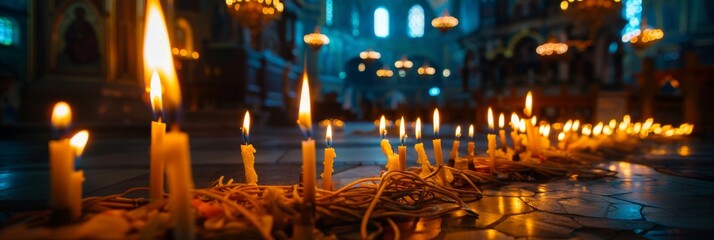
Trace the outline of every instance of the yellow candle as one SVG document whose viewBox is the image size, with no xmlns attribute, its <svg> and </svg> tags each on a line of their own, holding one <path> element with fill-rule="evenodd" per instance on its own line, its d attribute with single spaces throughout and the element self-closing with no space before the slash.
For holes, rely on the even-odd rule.
<svg viewBox="0 0 714 240">
<path fill-rule="evenodd" d="M 302 142 L 302 157 L 303 163 L 302 168 L 303 200 L 304 198 L 301 214 L 301 218 L 296 225 L 294 237 L 300 239 L 311 239 L 314 222 L 315 199 L 316 183 L 316 152 L 315 141 L 311 138 L 312 128 L 309 84 L 308 80 L 307 73 L 303 73 L 302 89 L 300 99 L 299 113 L 297 122 L 306 138 Z"/>
<path fill-rule="evenodd" d="M 84 181 L 84 176 L 83 171 L 79 170 L 75 171 L 72 169 L 70 176 L 70 186 L 69 191 L 70 207 L 71 211 L 70 212 L 72 219 L 76 220 L 81 218 L 82 204 L 82 185 Z M 74 163 L 76 162 L 75 157 L 80 158 L 88 141 L 89 135 L 88 131 L 82 130 L 75 134 L 70 140 L 70 144 L 74 154 L 71 162 Z"/>
<path fill-rule="evenodd" d="M 386 120 L 383 114 L 380 119 L 380 123 L 379 130 L 382 140 L 380 142 L 380 146 L 386 158 L 386 165 L 387 171 L 394 171 L 399 169 L 399 164 L 398 155 L 395 154 L 391 145 L 387 139 L 385 138 L 387 133 L 386 128 Z"/>
<path fill-rule="evenodd" d="M 404 117 L 402 117 L 400 123 L 400 139 L 401 143 L 399 147 L 398 148 L 399 170 L 401 171 L 405 171 L 406 169 L 406 147 L 404 144 L 404 142 L 407 136 L 406 134 Z"/>
<path fill-rule="evenodd" d="M 467 148 L 467 152 L 470 158 L 472 158 L 475 156 L 475 152 L 474 133 L 474 127 L 472 123 L 469 127 L 468 133 L 469 135 L 469 140 Z"/>
<path fill-rule="evenodd" d="M 433 127 L 435 139 L 432 140 L 435 159 L 436 165 L 444 167 L 439 173 L 438 172 L 438 176 L 442 182 L 442 183 L 447 184 L 453 179 L 453 176 L 449 170 L 445 168 L 445 167 L 442 151 L 441 139 L 438 138 L 439 127 L 440 121 L 438 109 L 435 109 L 433 116 Z"/>
<path fill-rule="evenodd" d="M 156 117 L 156 121 L 151 121 L 151 134 L 150 157 L 150 200 L 162 199 L 164 192 L 164 161 L 161 149 L 163 145 L 163 140 L 166 130 L 166 124 L 161 122 L 162 104 L 162 93 L 161 82 L 158 74 L 155 70 L 151 78 L 150 95 L 152 109 Z"/>
<path fill-rule="evenodd" d="M 50 207 L 56 213 L 66 213 L 71 220 L 76 220 L 80 218 L 81 214 L 81 197 L 82 193 L 81 186 L 83 179 L 83 172 L 74 172 L 75 166 L 75 157 L 80 156 L 87 141 L 88 135 L 87 131 L 81 131 L 70 139 L 64 137 L 64 134 L 71 123 L 71 109 L 66 102 L 58 102 L 53 109 L 51 120 L 52 126 L 60 135 L 58 140 L 51 140 L 48 144 L 50 157 L 50 183 L 51 187 L 50 200 L 51 198 Z"/>
<path fill-rule="evenodd" d="M 247 110 L 244 118 L 242 130 L 242 134 L 244 145 L 241 145 L 241 155 L 243 162 L 245 174 L 246 184 L 257 185 L 258 180 L 258 176 L 254 166 L 255 162 L 255 157 L 254 155 L 256 151 L 252 144 L 249 144 L 250 117 L 250 115 Z"/>
<path fill-rule="evenodd" d="M 426 176 L 430 174 L 431 172 L 431 165 L 429 161 L 422 142 L 421 141 L 421 122 L 420 118 L 417 118 L 416 122 L 415 131 L 415 138 L 417 139 L 417 143 L 414 146 L 414 148 L 417 153 L 417 163 L 421 165 L 422 169 L 420 175 L 421 176 Z"/>
<path fill-rule="evenodd" d="M 460 143 L 459 139 L 461 136 L 461 126 L 457 126 L 456 130 L 455 131 L 455 139 L 453 142 L 452 149 L 450 155 L 450 159 L 456 161 L 458 157 L 458 152 Z"/>
<path fill-rule="evenodd" d="M 505 118 L 503 113 L 502 112 L 499 116 L 499 134 L 501 147 L 504 152 L 506 152 L 507 147 L 506 142 L 505 127 L 504 129 L 505 123 Z"/>
<path fill-rule="evenodd" d="M 565 136 L 566 136 L 565 132 L 562 132 L 558 134 L 558 148 L 562 150 L 565 150 L 567 147 L 567 142 L 565 140 Z"/>
<path fill-rule="evenodd" d="M 539 148 L 539 143 L 540 141 L 538 135 L 534 129 L 534 125 L 536 121 L 536 117 L 532 115 L 532 106 L 533 102 L 532 97 L 532 93 L 529 91 L 527 94 L 524 112 L 526 116 L 531 121 L 526 120 L 525 123 L 526 128 L 526 132 L 528 139 L 528 147 L 530 151 L 538 153 Z"/>
<path fill-rule="evenodd" d="M 193 239 L 195 231 L 194 229 L 195 219 L 193 213 L 193 207 L 191 203 L 193 197 L 192 192 L 194 187 L 189 149 L 189 139 L 187 134 L 177 129 L 173 129 L 164 136 L 163 149 L 170 196 L 169 201 L 169 208 L 174 222 L 175 220 L 174 237 L 181 239 Z"/>
<path fill-rule="evenodd" d="M 326 147 L 324 153 L 324 157 L 323 166 L 324 170 L 321 176 L 323 180 L 323 190 L 333 190 L 332 178 L 332 174 L 334 171 L 334 159 L 336 156 L 335 150 L 332 146 L 332 128 L 330 123 L 327 128 L 326 137 Z"/>
<path fill-rule="evenodd" d="M 487 116 L 490 133 L 487 135 L 488 145 L 488 151 L 491 162 L 491 172 L 495 172 L 495 165 L 496 157 L 495 159 L 496 143 L 496 138 L 495 134 L 492 133 L 494 129 L 494 124 L 493 113 L 491 107 L 489 107 L 488 110 L 488 114 Z"/>
</svg>

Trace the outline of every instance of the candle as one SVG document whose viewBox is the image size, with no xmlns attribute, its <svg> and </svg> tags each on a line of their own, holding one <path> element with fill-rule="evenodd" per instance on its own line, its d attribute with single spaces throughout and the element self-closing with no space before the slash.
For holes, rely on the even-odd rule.
<svg viewBox="0 0 714 240">
<path fill-rule="evenodd" d="M 334 171 L 334 159 L 336 156 L 335 150 L 332 146 L 332 128 L 330 122 L 327 127 L 326 136 L 326 147 L 324 151 L 324 158 L 323 165 L 324 169 L 321 175 L 323 182 L 323 190 L 333 190 L 332 179 L 332 174 Z"/>
<path fill-rule="evenodd" d="M 506 139 L 505 130 L 505 117 L 503 113 L 500 113 L 499 118 L 499 136 L 500 140 L 501 148 L 504 153 L 507 151 Z"/>
<path fill-rule="evenodd" d="M 417 163 L 421 165 L 422 169 L 421 170 L 420 176 L 428 176 L 431 172 L 431 165 L 429 161 L 422 142 L 421 139 L 422 136 L 421 131 L 421 126 L 422 126 L 420 118 L 417 118 L 415 126 L 415 137 L 417 142 L 414 146 L 414 148 L 417 153 L 418 158 L 417 159 Z"/>
<path fill-rule="evenodd" d="M 489 132 L 487 136 L 488 144 L 488 151 L 491 162 L 491 172 L 495 172 L 495 165 L 496 157 L 495 159 L 496 143 L 496 137 L 494 133 L 494 120 L 493 113 L 491 107 L 488 108 L 487 121 L 488 119 Z"/>
<path fill-rule="evenodd" d="M 456 161 L 458 157 L 458 151 L 460 143 L 459 139 L 461 136 L 461 127 L 460 125 L 456 127 L 455 134 L 455 140 L 453 141 L 452 148 L 450 155 L 450 160 L 452 160 Z"/>
<path fill-rule="evenodd" d="M 386 165 L 387 171 L 393 171 L 399 169 L 398 160 L 398 155 L 395 154 L 391 145 L 386 138 L 387 131 L 386 130 L 386 120 L 383 114 L 380 119 L 380 123 L 379 130 L 382 140 L 380 142 L 380 146 L 386 158 Z"/>
<path fill-rule="evenodd" d="M 250 116 L 249 111 L 246 111 L 244 118 L 242 130 L 242 137 L 245 145 L 241 145 L 241 155 L 243 162 L 245 174 L 245 179 L 247 184 L 253 185 L 257 185 L 258 180 L 258 176 L 254 166 L 255 164 L 255 155 L 256 149 L 249 142 Z"/>
<path fill-rule="evenodd" d="M 566 134 L 564 133 L 566 132 L 560 132 L 558 135 L 558 148 L 562 150 L 566 149 L 567 147 L 565 139 Z"/>
<path fill-rule="evenodd" d="M 52 127 L 59 133 L 59 139 L 55 140 L 50 140 L 48 144 L 49 149 L 50 167 L 50 207 L 56 213 L 62 212 L 71 213 L 71 201 L 68 189 L 71 184 L 71 175 L 73 168 L 73 164 L 74 154 L 71 148 L 70 139 L 64 137 L 61 133 L 66 132 L 71 122 L 71 109 L 67 103 L 63 102 L 57 102 L 54 106 L 51 118 Z"/>
<path fill-rule="evenodd" d="M 549 124 L 544 124 L 546 125 L 541 125 L 541 133 L 542 137 L 539 137 L 540 145 L 541 146 L 546 148 L 546 149 L 550 147 L 550 138 L 549 140 L 550 133 L 550 129 L 551 129 Z"/>
<path fill-rule="evenodd" d="M 404 119 L 404 117 L 403 116 L 400 120 L 400 139 L 401 143 L 399 147 L 398 148 L 399 170 L 401 171 L 405 171 L 406 169 L 406 147 L 404 144 L 404 142 L 407 136 L 406 133 L 405 127 L 406 123 Z"/>
<path fill-rule="evenodd" d="M 450 171 L 449 171 L 445 167 L 442 151 L 441 140 L 438 135 L 439 131 L 439 121 L 440 121 L 438 108 L 434 110 L 433 117 L 433 127 L 434 139 L 432 140 L 434 153 L 435 157 L 435 161 L 437 166 L 441 166 L 444 168 L 438 174 L 439 179 L 441 180 L 443 184 L 448 184 L 453 178 Z"/>
<path fill-rule="evenodd" d="M 162 146 L 162 150 L 170 195 L 169 208 L 171 212 L 171 223 L 174 227 L 173 238 L 178 239 L 195 239 L 195 219 L 193 215 L 194 210 L 191 201 L 193 197 L 192 192 L 194 187 L 191 166 L 188 135 L 180 130 L 178 124 L 174 123 L 171 130 L 164 135 Z M 162 82 L 161 87 L 164 92 L 161 102 L 175 114 L 181 107 L 181 91 L 173 63 L 174 59 L 171 53 L 170 44 L 163 11 L 159 0 L 148 0 L 146 4 L 144 39 L 143 43 L 144 77 L 145 81 L 149 81 L 152 75 L 156 72 Z"/>
<path fill-rule="evenodd" d="M 78 164 L 76 160 L 71 162 L 75 164 L 75 168 L 70 174 L 70 186 L 69 190 L 70 200 L 70 213 L 73 220 L 81 219 L 82 203 L 82 184 L 84 181 L 84 175 L 82 170 L 76 170 Z M 88 131 L 82 130 L 74 135 L 70 140 L 70 144 L 75 153 L 73 158 L 80 158 L 83 152 L 88 141 L 89 135 Z"/>
<path fill-rule="evenodd" d="M 151 105 L 155 120 L 151 122 L 151 133 L 150 156 L 150 199 L 153 200 L 162 199 L 164 192 L 164 160 L 162 150 L 164 136 L 166 132 L 166 124 L 162 122 L 162 93 L 161 82 L 158 73 L 153 71 L 150 87 L 150 95 Z"/>
<path fill-rule="evenodd" d="M 517 129 L 519 128 L 519 124 L 520 120 L 516 113 L 515 112 L 511 114 L 511 126 L 512 130 L 510 134 L 511 135 L 513 147 L 515 152 L 519 151 L 520 147 L 520 138 L 518 134 Z"/>
<path fill-rule="evenodd" d="M 473 124 L 470 124 L 468 130 L 469 140 L 467 148 L 467 152 L 470 158 L 475 156 L 475 152 L 474 133 L 474 128 Z"/>
<path fill-rule="evenodd" d="M 297 225 L 296 230 L 298 238 L 311 239 L 314 222 L 315 195 L 316 167 L 315 141 L 311 138 L 312 130 L 311 113 L 309 85 L 307 73 L 303 73 L 302 89 L 300 99 L 299 114 L 297 122 L 305 137 L 301 144 L 302 146 L 302 157 L 303 163 L 302 168 L 303 198 L 304 198 L 300 221 Z"/>
<path fill-rule="evenodd" d="M 529 91 L 526 98 L 525 105 L 524 114 L 525 112 L 526 117 L 530 117 L 530 121 L 525 120 L 527 139 L 528 137 L 528 147 L 530 151 L 538 153 L 539 149 L 539 144 L 538 135 L 535 131 L 534 126 L 536 121 L 536 117 L 532 115 L 532 106 L 533 102 L 532 97 L 532 93 Z"/>
</svg>

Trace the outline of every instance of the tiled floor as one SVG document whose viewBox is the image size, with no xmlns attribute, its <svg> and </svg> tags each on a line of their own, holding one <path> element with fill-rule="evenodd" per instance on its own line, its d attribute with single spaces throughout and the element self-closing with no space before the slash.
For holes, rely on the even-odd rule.
<svg viewBox="0 0 714 240">
<path fill-rule="evenodd" d="M 438 226 L 409 234 L 411 239 L 428 238 L 471 239 L 555 238 L 600 239 L 605 238 L 628 239 L 649 238 L 654 239 L 707 238 L 714 233 L 714 203 L 714 145 L 700 142 L 680 142 L 668 144 L 651 144 L 641 153 L 614 158 L 602 163 L 602 167 L 618 171 L 617 177 L 585 181 L 558 179 L 535 183 L 515 183 L 492 189 L 485 189 L 484 199 L 470 204 L 481 215 L 477 218 L 469 217 L 463 212 L 456 212 L 442 219 L 425 221 L 419 224 Z M 79 167 L 85 170 L 84 196 L 91 196 L 118 193 L 127 188 L 148 185 L 148 139 L 118 139 L 92 139 Z M 18 211 L 46 208 L 48 190 L 46 141 L 27 141 L 0 141 L 0 211 L 6 214 Z M 294 184 L 298 179 L 300 168 L 299 132 L 292 128 L 274 128 L 255 132 L 251 140 L 257 150 L 256 163 L 260 184 Z M 338 187 L 358 178 L 378 175 L 385 160 L 379 149 L 379 138 L 375 135 L 352 133 L 372 130 L 370 124 L 348 124 L 348 128 L 335 134 L 335 148 L 337 152 L 335 182 Z M 191 139 L 194 178 L 197 187 L 204 187 L 222 175 L 242 181 L 243 171 L 239 150 L 240 136 L 214 138 L 204 137 Z M 444 152 L 451 151 L 450 139 L 445 137 Z M 479 134 L 477 145 L 483 152 L 483 135 Z M 415 153 L 410 151 L 410 163 L 414 165 Z M 396 138 L 391 141 L 396 146 L 398 142 Z M 318 150 L 318 160 L 323 155 Z M 318 139 L 318 146 L 325 145 Z"/>
</svg>

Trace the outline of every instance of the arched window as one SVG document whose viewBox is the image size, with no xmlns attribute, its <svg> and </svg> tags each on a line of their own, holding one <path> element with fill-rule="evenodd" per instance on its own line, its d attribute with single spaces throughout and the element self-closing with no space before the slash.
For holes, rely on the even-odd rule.
<svg viewBox="0 0 714 240">
<path fill-rule="evenodd" d="M 359 14 L 357 10 L 353 8 L 351 15 L 352 33 L 355 36 L 359 36 L 360 33 L 359 29 L 360 23 L 360 18 Z"/>
<path fill-rule="evenodd" d="M 331 26 L 333 23 L 333 0 L 325 0 L 325 23 L 327 26 Z"/>
<path fill-rule="evenodd" d="M 414 5 L 409 9 L 408 14 L 408 36 L 412 38 L 418 38 L 424 36 L 424 9 L 419 5 Z"/>
<path fill-rule="evenodd" d="M 0 17 L 0 45 L 2 45 L 9 46 L 13 44 L 16 27 L 14 23 L 9 18 L 5 17 Z"/>
<path fill-rule="evenodd" d="M 374 30 L 375 36 L 382 38 L 385 38 L 389 36 L 389 13 L 387 9 L 383 7 L 378 7 L 374 12 Z"/>
</svg>

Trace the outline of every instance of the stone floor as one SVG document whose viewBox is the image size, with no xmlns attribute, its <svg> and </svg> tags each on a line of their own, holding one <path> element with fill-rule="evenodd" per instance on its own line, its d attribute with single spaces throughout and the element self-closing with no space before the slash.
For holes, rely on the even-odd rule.
<svg viewBox="0 0 714 240">
<path fill-rule="evenodd" d="M 586 181 L 559 179 L 534 183 L 514 183 L 498 188 L 486 189 L 484 199 L 470 204 L 481 214 L 478 218 L 468 217 L 462 212 L 456 212 L 444 218 L 422 221 L 409 235 L 412 239 L 435 238 L 460 239 L 532 239 L 614 239 L 657 239 L 708 238 L 714 231 L 714 144 L 695 141 L 651 145 L 642 153 L 617 157 L 602 163 L 601 167 L 618 171 L 617 177 Z M 14 212 L 46 208 L 48 195 L 47 153 L 45 140 L 16 140 L 12 141 L 0 141 L 0 213 L 0 222 Z M 112 137 L 108 138 L 92 138 L 79 166 L 85 171 L 84 196 L 113 194 L 131 187 L 148 185 L 148 139 Z M 294 128 L 266 128 L 253 130 L 251 140 L 257 150 L 256 163 L 260 184 L 295 184 L 300 170 L 300 133 Z M 347 128 L 336 131 L 334 144 L 337 152 L 335 181 L 337 185 L 348 183 L 355 179 L 377 175 L 384 164 L 384 158 L 379 149 L 379 139 L 370 123 L 347 123 Z M 243 171 L 238 145 L 242 142 L 240 136 L 230 137 L 193 137 L 191 143 L 194 178 L 197 187 L 204 187 L 220 176 L 232 177 L 242 181 Z M 477 134 L 477 145 L 483 152 L 483 134 Z M 450 138 L 445 138 L 444 152 L 451 149 Z M 410 150 L 410 163 L 415 165 L 416 154 Z M 453 132 L 449 126 L 443 126 L 441 132 Z M 324 146 L 323 141 L 318 141 L 318 146 Z M 395 146 L 398 142 L 395 137 L 392 142 Z M 318 150 L 318 160 L 323 155 Z M 413 139 L 406 144 L 412 145 Z"/>
</svg>

